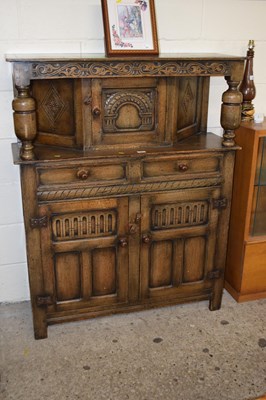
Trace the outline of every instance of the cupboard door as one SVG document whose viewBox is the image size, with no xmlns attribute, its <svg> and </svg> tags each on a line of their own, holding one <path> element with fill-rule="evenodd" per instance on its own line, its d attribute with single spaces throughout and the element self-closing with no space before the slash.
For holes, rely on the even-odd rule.
<svg viewBox="0 0 266 400">
<path fill-rule="evenodd" d="M 256 171 L 254 183 L 253 199 L 252 203 L 251 214 L 250 231 L 250 235 L 258 237 L 266 235 L 266 137 L 261 137 L 258 141 L 258 152 L 256 164 Z"/>
<path fill-rule="evenodd" d="M 209 278 L 209 274 L 215 267 L 216 228 L 218 221 L 218 210 L 213 207 L 212 199 L 217 199 L 220 195 L 220 189 L 210 189 L 189 190 L 185 192 L 177 192 L 166 194 L 160 194 L 152 196 L 143 196 L 141 202 L 141 212 L 142 216 L 141 227 L 142 235 L 140 275 L 141 279 L 141 297 L 150 301 L 159 301 L 163 298 L 186 297 L 209 293 L 212 284 Z"/>
<path fill-rule="evenodd" d="M 109 306 L 127 302 L 128 294 L 128 251 L 126 234 L 128 222 L 128 198 L 119 199 L 95 200 L 80 202 L 58 203 L 40 207 L 41 214 L 49 216 L 49 222 L 46 228 L 42 228 L 42 242 L 41 246 L 43 263 L 43 270 L 46 293 L 52 297 L 54 304 L 48 307 L 48 312 L 64 311 L 80 308 Z"/>
<path fill-rule="evenodd" d="M 37 124 L 37 128 L 38 134 L 35 142 L 47 145 L 54 145 L 68 147 L 82 147 L 83 143 L 82 108 L 82 93 L 81 82 L 68 79 L 50 79 L 48 80 L 33 80 L 31 83 L 32 91 L 32 95 L 36 102 Z"/>
<path fill-rule="evenodd" d="M 209 91 L 209 77 L 184 77 L 180 78 L 177 78 L 177 86 L 178 106 L 177 115 L 173 117 L 176 122 L 176 137 L 177 141 L 182 140 L 199 132 L 206 132 L 207 126 L 207 114 Z"/>
<path fill-rule="evenodd" d="M 92 128 L 92 146 L 102 147 L 119 146 L 124 145 L 132 147 L 141 145 L 156 144 L 161 143 L 165 141 L 165 116 L 166 94 L 166 79 L 146 78 L 139 79 L 135 78 L 123 79 L 93 79 L 91 83 L 91 114 L 91 118 L 87 118 Z"/>
</svg>

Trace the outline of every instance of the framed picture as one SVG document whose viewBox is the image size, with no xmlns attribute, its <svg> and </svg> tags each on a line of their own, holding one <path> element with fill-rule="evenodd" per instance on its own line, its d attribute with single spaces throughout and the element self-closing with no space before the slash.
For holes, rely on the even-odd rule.
<svg viewBox="0 0 266 400">
<path fill-rule="evenodd" d="M 105 40 L 106 52 L 108 56 L 139 55 L 156 55 L 159 53 L 158 46 L 157 32 L 155 14 L 154 0 L 102 0 L 102 5 Z"/>
</svg>

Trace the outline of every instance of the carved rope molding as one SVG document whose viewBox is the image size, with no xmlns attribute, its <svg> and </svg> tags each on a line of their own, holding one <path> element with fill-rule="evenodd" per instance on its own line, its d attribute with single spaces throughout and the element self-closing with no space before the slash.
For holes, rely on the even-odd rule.
<svg viewBox="0 0 266 400">
<path fill-rule="evenodd" d="M 73 199 L 110 196 L 114 195 L 126 195 L 149 192 L 181 189 L 214 186 L 219 186 L 224 181 L 221 177 L 219 178 L 199 179 L 179 181 L 132 184 L 120 186 L 104 186 L 67 189 L 43 190 L 39 190 L 37 194 L 39 201 L 44 202 L 66 200 Z"/>
<path fill-rule="evenodd" d="M 158 76 L 203 75 L 230 75 L 231 67 L 231 62 L 189 61 L 127 61 L 114 61 L 112 62 L 44 62 L 32 63 L 32 78 L 50 78 L 55 77 L 60 78 L 83 78 L 104 77 L 121 76 L 119 77 L 144 76 Z"/>
</svg>

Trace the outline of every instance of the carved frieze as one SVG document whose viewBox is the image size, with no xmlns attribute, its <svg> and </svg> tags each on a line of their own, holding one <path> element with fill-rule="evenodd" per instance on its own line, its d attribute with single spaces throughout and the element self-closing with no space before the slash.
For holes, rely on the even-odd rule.
<svg viewBox="0 0 266 400">
<path fill-rule="evenodd" d="M 106 61 L 102 62 L 92 61 L 85 62 L 78 61 L 68 62 L 40 62 L 32 64 L 32 78 L 74 78 L 113 77 L 117 76 L 122 77 L 145 76 L 180 76 L 187 75 L 191 76 L 226 75 L 230 75 L 231 66 L 230 62 L 224 61 L 177 61 L 173 60 L 169 61 L 159 60 L 161 61 Z"/>
<path fill-rule="evenodd" d="M 67 188 L 40 190 L 37 192 L 39 202 L 46 202 L 73 199 L 97 197 L 105 197 L 130 194 L 170 190 L 214 186 L 219 186 L 223 182 L 222 178 L 210 178 L 208 179 L 198 179 L 174 181 L 165 181 L 161 182 L 132 184 L 116 186 L 97 186 L 80 188 Z"/>
</svg>

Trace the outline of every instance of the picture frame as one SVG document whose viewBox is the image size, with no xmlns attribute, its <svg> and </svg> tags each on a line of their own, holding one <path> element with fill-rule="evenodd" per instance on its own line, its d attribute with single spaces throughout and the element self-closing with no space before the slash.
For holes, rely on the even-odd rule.
<svg viewBox="0 0 266 400">
<path fill-rule="evenodd" d="M 158 55 L 159 53 L 157 31 L 155 11 L 154 0 L 102 0 L 103 26 L 104 24 L 105 44 L 106 52 L 107 56 L 125 56 Z"/>
</svg>

